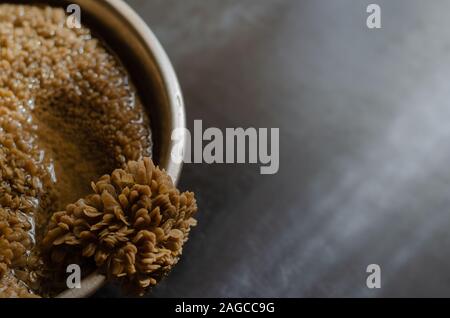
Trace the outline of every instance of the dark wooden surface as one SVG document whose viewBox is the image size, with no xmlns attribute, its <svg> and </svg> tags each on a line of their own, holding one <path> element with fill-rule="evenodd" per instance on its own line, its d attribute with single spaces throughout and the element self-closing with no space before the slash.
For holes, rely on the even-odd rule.
<svg viewBox="0 0 450 318">
<path fill-rule="evenodd" d="M 176 269 L 149 295 L 154 297 L 344 296 L 450 296 L 450 37 L 449 0 L 424 1 L 418 0 L 374 1 L 381 5 L 383 29 L 374 31 L 365 27 L 367 1 L 339 0 L 128 0 L 157 35 L 174 63 L 185 95 L 189 125 L 196 119 L 203 119 L 204 126 L 225 127 L 280 127 L 281 167 L 277 176 L 260 176 L 256 165 L 185 165 L 180 187 L 196 191 L 200 207 L 199 222 Z M 382 267 L 382 289 L 367 290 L 365 268 L 373 262 Z M 120 292 L 109 286 L 96 296 L 118 296 Z"/>
</svg>

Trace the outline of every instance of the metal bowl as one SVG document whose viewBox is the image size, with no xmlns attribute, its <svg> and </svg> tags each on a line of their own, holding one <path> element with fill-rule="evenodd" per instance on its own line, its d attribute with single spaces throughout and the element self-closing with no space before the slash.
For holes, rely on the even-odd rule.
<svg viewBox="0 0 450 318">
<path fill-rule="evenodd" d="M 153 137 L 153 159 L 158 165 L 166 170 L 176 184 L 182 168 L 182 164 L 174 162 L 171 158 L 171 153 L 175 145 L 171 138 L 172 130 L 178 128 L 186 128 L 184 103 L 178 80 L 171 63 L 160 43 L 153 33 L 139 15 L 122 0 L 51 0 L 43 1 L 11 0 L 6 2 L 27 3 L 43 3 L 58 7 L 66 8 L 69 4 L 78 4 L 81 9 L 81 22 L 90 28 L 96 37 L 102 39 L 111 50 L 117 55 L 128 71 L 143 103 L 149 113 Z M 57 297 L 88 297 L 103 285 L 106 277 L 97 273 L 93 273 L 82 280 L 81 289 L 71 289 L 63 292 Z"/>
</svg>

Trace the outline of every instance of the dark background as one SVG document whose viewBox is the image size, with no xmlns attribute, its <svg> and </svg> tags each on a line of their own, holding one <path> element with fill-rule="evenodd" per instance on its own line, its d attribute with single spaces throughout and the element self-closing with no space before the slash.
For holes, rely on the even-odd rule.
<svg viewBox="0 0 450 318">
<path fill-rule="evenodd" d="M 178 74 L 186 101 L 188 124 L 191 128 L 195 119 L 202 119 L 204 127 L 280 127 L 280 172 L 273 176 L 260 176 L 258 165 L 185 165 L 180 186 L 197 192 L 200 209 L 198 225 L 185 248 L 182 260 L 170 275 L 149 296 L 170 297 L 438 296 L 450 296 L 450 88 L 450 1 L 376 0 L 382 10 L 382 30 L 368 30 L 366 25 L 368 1 L 340 0 L 128 0 L 154 31 L 167 51 Z M 382 271 L 382 289 L 370 291 L 366 286 L 366 266 L 372 263 L 380 264 Z M 119 296 L 120 291 L 106 286 L 96 296 Z"/>
</svg>

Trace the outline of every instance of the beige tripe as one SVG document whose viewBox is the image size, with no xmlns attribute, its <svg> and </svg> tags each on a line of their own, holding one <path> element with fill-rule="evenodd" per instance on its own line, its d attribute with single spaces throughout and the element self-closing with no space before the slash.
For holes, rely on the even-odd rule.
<svg viewBox="0 0 450 318">
<path fill-rule="evenodd" d="M 117 169 L 112 174 L 101 177 L 99 181 L 92 184 L 94 193 L 67 206 L 65 211 L 55 213 L 50 220 L 47 233 L 43 241 L 44 250 L 49 252 L 51 261 L 57 264 L 65 264 L 76 256 L 93 259 L 101 272 L 111 279 L 119 279 L 128 286 L 133 286 L 140 294 L 153 285 L 176 264 L 182 252 L 183 244 L 187 241 L 190 228 L 196 225 L 196 221 L 193 217 L 197 210 L 197 204 L 193 193 L 189 192 L 180 193 L 164 170 L 155 167 L 150 157 L 139 161 L 129 161 L 124 169 Z"/>
</svg>

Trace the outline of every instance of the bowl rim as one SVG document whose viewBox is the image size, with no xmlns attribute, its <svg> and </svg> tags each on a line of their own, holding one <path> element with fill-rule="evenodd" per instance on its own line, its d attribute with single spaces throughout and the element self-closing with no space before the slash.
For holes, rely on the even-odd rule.
<svg viewBox="0 0 450 318">
<path fill-rule="evenodd" d="M 107 6 L 122 19 L 126 20 L 127 24 L 132 28 L 139 39 L 152 56 L 162 81 L 167 97 L 168 103 L 170 110 L 171 129 L 179 128 L 186 129 L 186 120 L 184 100 L 177 76 L 170 60 L 167 54 L 159 41 L 148 25 L 144 21 L 127 3 L 122 0 L 103 0 L 102 5 Z M 58 298 L 79 298 L 88 297 L 105 284 L 107 278 L 103 275 L 95 272 L 82 279 L 81 288 L 77 289 L 68 289 L 55 296 Z M 167 172 L 176 185 L 182 170 L 183 162 L 175 162 L 170 154 L 166 161 L 162 166 Z M 185 136 L 180 136 L 177 140 L 177 145 L 182 145 L 183 151 L 186 146 L 186 141 Z M 168 148 L 171 155 L 175 145 L 175 141 L 171 140 Z"/>
</svg>

